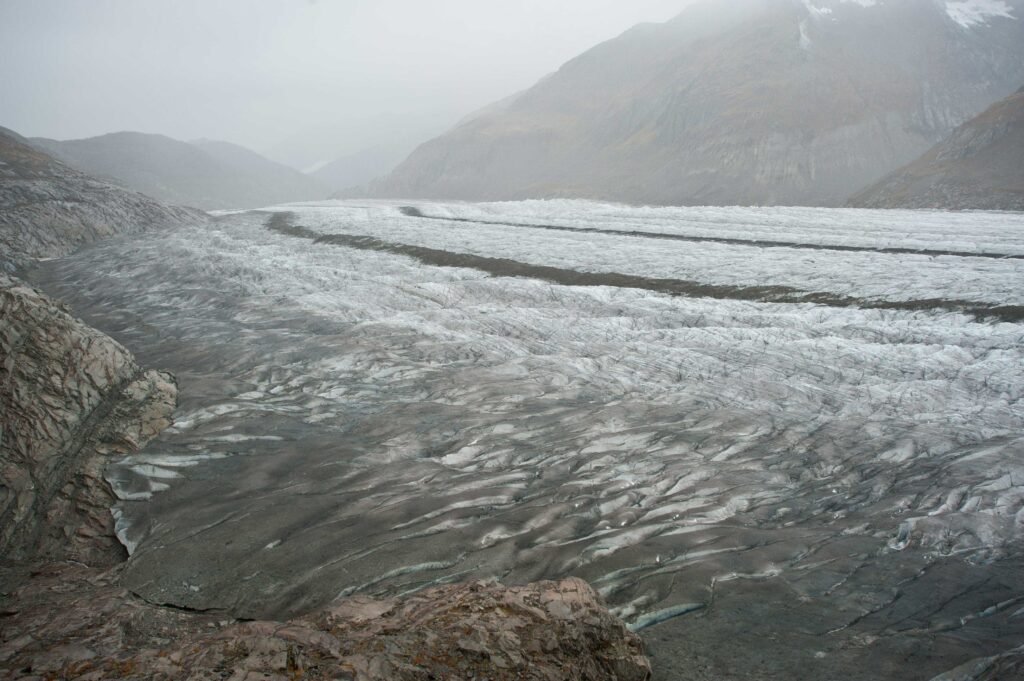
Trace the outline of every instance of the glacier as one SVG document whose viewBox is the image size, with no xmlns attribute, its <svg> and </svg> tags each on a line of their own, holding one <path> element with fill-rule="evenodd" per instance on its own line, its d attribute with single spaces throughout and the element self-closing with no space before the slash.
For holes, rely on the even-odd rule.
<svg viewBox="0 0 1024 681">
<path fill-rule="evenodd" d="M 130 347 L 142 363 L 172 369 L 181 385 L 177 423 L 141 452 L 111 466 L 106 475 L 120 498 L 117 533 L 133 551 L 124 573 L 128 586 L 151 601 L 248 617 L 288 616 L 345 594 L 405 593 L 434 584 L 493 576 L 513 584 L 571 574 L 589 580 L 630 627 L 641 631 L 666 679 L 700 659 L 713 667 L 752 649 L 798 678 L 824 678 L 840 669 L 849 678 L 930 678 L 976 658 L 1008 660 L 1024 636 L 1021 549 L 1024 509 L 1024 319 L 975 311 L 1024 305 L 1024 215 L 787 208 L 647 208 L 579 201 L 480 203 L 334 201 L 221 213 L 214 224 L 112 240 L 38 268 L 32 281 L 68 301 L 82 317 Z M 595 275 L 576 285 L 500 273 L 522 267 Z M 722 287 L 714 298 L 635 285 L 653 279 Z M 762 299 L 774 286 L 802 292 L 798 303 Z M 951 309 L 950 299 L 977 308 Z"/>
</svg>

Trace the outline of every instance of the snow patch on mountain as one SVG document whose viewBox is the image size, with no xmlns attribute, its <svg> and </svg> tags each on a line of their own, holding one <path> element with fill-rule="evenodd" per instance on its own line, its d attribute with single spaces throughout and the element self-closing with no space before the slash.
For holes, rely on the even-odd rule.
<svg viewBox="0 0 1024 681">
<path fill-rule="evenodd" d="M 807 28 L 807 19 L 800 21 L 799 26 L 799 45 L 801 49 L 806 51 L 810 49 L 812 44 Z"/>
<path fill-rule="evenodd" d="M 809 0 L 804 0 L 803 4 L 812 17 L 820 17 L 832 14 L 832 9 L 826 7 L 819 7 L 815 5 Z"/>
<path fill-rule="evenodd" d="M 999 17 L 1015 19 L 1011 12 L 1011 7 L 1002 0 L 951 0 L 946 3 L 946 11 L 950 18 L 965 28 L 970 28 L 976 25 L 988 23 L 989 19 Z"/>
</svg>

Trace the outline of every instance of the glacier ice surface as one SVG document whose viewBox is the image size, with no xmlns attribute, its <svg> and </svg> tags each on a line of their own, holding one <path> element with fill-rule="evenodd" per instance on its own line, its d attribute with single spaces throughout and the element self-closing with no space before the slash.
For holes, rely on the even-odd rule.
<svg viewBox="0 0 1024 681">
<path fill-rule="evenodd" d="M 299 205 L 221 215 L 215 224 L 108 242 L 43 267 L 36 280 L 133 349 L 143 364 L 169 368 L 179 376 L 182 399 L 175 425 L 140 453 L 112 466 L 107 474 L 122 501 L 115 512 L 119 538 L 132 549 L 126 582 L 151 599 L 191 607 L 224 607 L 246 616 L 281 616 L 347 593 L 398 593 L 459 578 L 496 577 L 515 583 L 574 573 L 591 581 L 634 628 L 658 630 L 732 594 L 781 583 L 795 602 L 829 602 L 826 630 L 876 636 L 909 617 L 922 632 L 1005 601 L 993 575 L 1019 576 L 1024 513 L 1024 324 L 976 318 L 942 309 L 890 310 L 676 296 L 616 286 L 564 286 L 527 278 L 492 276 L 473 268 L 435 267 L 406 256 L 321 242 L 267 229 L 269 215 L 286 210 L 305 229 L 578 270 L 676 278 L 716 284 L 777 285 L 890 301 L 952 298 L 996 304 L 1024 304 L 1024 259 L 881 252 L 890 247 L 1024 256 L 1024 218 L 1021 214 L 746 208 L 645 208 L 575 201 L 474 204 L 351 201 Z M 970 597 L 913 615 L 902 610 L 914 597 L 892 601 L 892 588 L 942 591 L 937 579 L 953 570 L 989 577 Z M 851 246 L 864 250 L 814 250 L 534 229 L 531 224 Z M 401 210 L 408 205 L 442 220 L 420 219 Z M 964 632 L 980 628 L 983 619 L 965 619 Z M 1002 619 L 1009 637 L 1024 624 Z"/>
</svg>

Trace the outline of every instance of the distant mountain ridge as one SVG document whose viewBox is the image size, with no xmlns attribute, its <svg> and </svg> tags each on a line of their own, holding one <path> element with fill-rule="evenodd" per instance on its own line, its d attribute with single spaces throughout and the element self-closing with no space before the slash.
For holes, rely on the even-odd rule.
<svg viewBox="0 0 1024 681">
<path fill-rule="evenodd" d="M 139 193 L 130 191 L 84 174 L 49 156 L 12 131 L 0 127 L 0 271 L 11 271 L 35 259 L 65 256 L 84 245 L 104 237 L 151 228 L 168 228 L 183 224 L 198 224 L 208 219 L 199 211 L 163 204 Z"/>
<path fill-rule="evenodd" d="M 388 173 L 403 160 L 416 147 L 414 143 L 399 143 L 392 145 L 378 145 L 341 157 L 323 165 L 309 174 L 322 184 L 330 188 L 333 193 L 344 193 L 345 190 L 362 185 L 375 178 Z"/>
<path fill-rule="evenodd" d="M 881 208 L 977 209 L 1024 211 L 1024 87 L 1018 92 L 990 107 L 983 113 L 961 126 L 948 138 L 912 163 L 896 171 L 851 199 L 850 206 Z"/>
<path fill-rule="evenodd" d="M 125 187 L 139 191 L 162 201 L 204 209 L 253 208 L 283 203 L 324 198 L 330 192 L 316 180 L 297 171 L 269 160 L 245 148 L 225 142 L 202 140 L 191 144 L 160 135 L 132 132 L 119 132 L 86 139 L 62 141 L 34 137 L 30 143 L 83 172 L 109 179 Z"/>
<path fill-rule="evenodd" d="M 227 166 L 231 167 L 250 180 L 269 196 L 276 197 L 274 203 L 322 199 L 327 195 L 329 186 L 316 178 L 269 159 L 247 148 L 229 142 L 202 139 L 190 143 Z"/>
<path fill-rule="evenodd" d="M 511 102 L 474 118 L 420 147 L 388 176 L 370 185 L 369 194 L 376 197 L 481 200 L 574 197 L 657 204 L 763 204 L 842 205 L 852 194 L 925 152 L 959 125 L 1024 83 L 1024 0 L 737 0 L 727 3 L 704 0 L 665 24 L 643 24 L 578 56 Z"/>
</svg>

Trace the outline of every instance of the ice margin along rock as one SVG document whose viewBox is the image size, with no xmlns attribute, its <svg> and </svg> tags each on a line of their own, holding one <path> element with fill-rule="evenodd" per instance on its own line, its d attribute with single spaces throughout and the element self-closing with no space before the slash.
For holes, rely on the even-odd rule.
<svg viewBox="0 0 1024 681">
<path fill-rule="evenodd" d="M 0 274 L 0 409 L 4 415 L 0 443 L 0 553 L 10 558 L 68 558 L 95 564 L 114 564 L 124 555 L 115 538 L 114 519 L 109 510 L 115 499 L 102 474 L 105 463 L 113 457 L 137 450 L 170 424 L 177 397 L 175 379 L 169 374 L 141 369 L 126 348 L 72 316 L 62 305 L 15 279 Z"/>
</svg>

